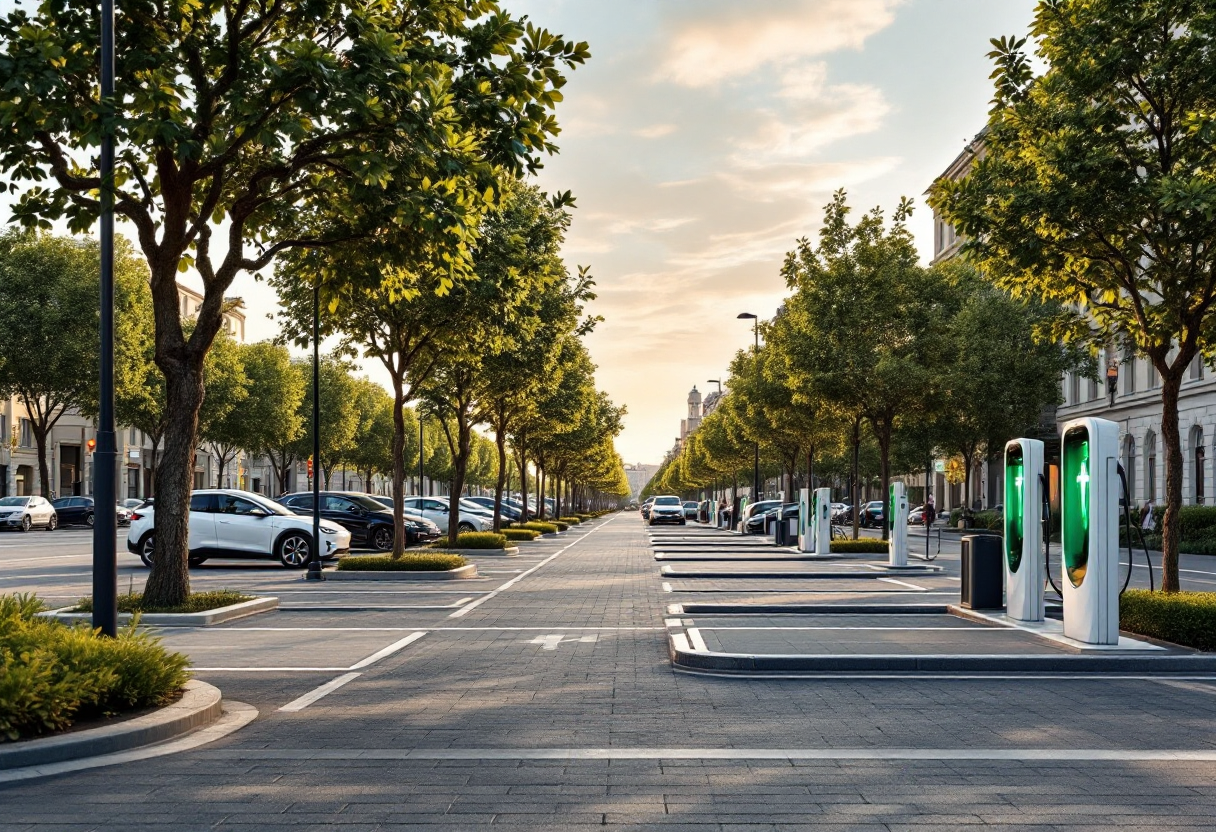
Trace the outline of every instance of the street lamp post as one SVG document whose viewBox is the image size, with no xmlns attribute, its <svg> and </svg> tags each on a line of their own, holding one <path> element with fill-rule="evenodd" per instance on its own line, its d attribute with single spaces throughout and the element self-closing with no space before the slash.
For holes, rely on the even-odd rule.
<svg viewBox="0 0 1216 832">
<path fill-rule="evenodd" d="M 117 452 L 114 418 L 114 228 L 114 146 L 113 125 L 102 124 L 100 162 L 100 322 L 99 400 L 97 445 L 94 455 L 94 497 L 97 508 L 93 532 L 93 607 L 92 626 L 108 636 L 117 636 L 117 516 L 113 507 L 116 503 Z M 115 69 L 114 0 L 101 0 L 101 36 L 100 97 L 103 102 L 111 102 L 114 96 Z"/>
<path fill-rule="evenodd" d="M 319 456 L 320 449 L 319 426 L 320 409 L 319 396 L 320 373 L 319 366 L 319 330 L 320 302 L 319 279 L 314 279 L 312 336 L 313 346 L 313 362 L 312 443 L 313 472 L 312 481 L 313 511 L 312 521 L 313 539 L 306 576 L 307 580 L 323 580 L 320 550 L 321 542 L 320 519 L 320 479 L 322 472 L 321 462 Z"/>
<path fill-rule="evenodd" d="M 760 495 L 759 450 L 758 438 L 754 444 L 754 465 L 753 494 L 752 498 L 753 502 L 759 501 Z M 738 314 L 737 319 L 753 320 L 754 342 L 755 352 L 758 360 L 758 316 L 747 312 Z"/>
</svg>

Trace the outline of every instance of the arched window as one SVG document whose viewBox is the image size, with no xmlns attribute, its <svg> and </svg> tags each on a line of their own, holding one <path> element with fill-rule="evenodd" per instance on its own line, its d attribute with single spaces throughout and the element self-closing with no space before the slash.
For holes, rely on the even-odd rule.
<svg viewBox="0 0 1216 832">
<path fill-rule="evenodd" d="M 1204 446 L 1204 433 L 1201 426 L 1196 425 L 1191 430 L 1190 436 L 1193 462 L 1192 467 L 1192 481 L 1193 501 L 1195 505 L 1203 505 L 1205 501 L 1206 462 L 1206 450 Z"/>
<path fill-rule="evenodd" d="M 1136 476 L 1136 445 L 1134 437 L 1129 434 L 1124 438 L 1122 460 L 1126 480 L 1128 505 L 1134 507 L 1137 481 Z"/>
<path fill-rule="evenodd" d="M 1155 435 L 1150 429 L 1144 439 L 1145 469 L 1145 498 L 1152 502 L 1156 502 L 1156 448 Z"/>
</svg>

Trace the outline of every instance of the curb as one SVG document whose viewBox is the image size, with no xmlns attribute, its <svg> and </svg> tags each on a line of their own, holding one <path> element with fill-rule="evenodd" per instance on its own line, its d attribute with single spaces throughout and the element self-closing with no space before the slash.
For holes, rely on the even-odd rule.
<svg viewBox="0 0 1216 832">
<path fill-rule="evenodd" d="M 326 581 L 443 581 L 479 578 L 475 564 L 470 564 L 453 570 L 438 572 L 414 571 L 347 571 L 325 570 L 323 574 Z"/>
<path fill-rule="evenodd" d="M 466 557 L 505 557 L 510 558 L 519 556 L 520 550 L 518 546 L 501 549 L 477 549 L 447 548 L 441 549 L 442 553 L 460 555 Z M 441 550 L 436 550 L 437 554 Z"/>
<path fill-rule="evenodd" d="M 677 570 L 670 566 L 662 566 L 660 572 L 664 578 L 765 579 L 866 579 L 875 580 L 895 574 L 908 577 L 937 575 L 941 570 L 902 568 L 889 571 L 882 568 L 875 568 L 871 571 L 844 572 L 840 571 L 808 572 L 785 571 L 777 572 L 753 571 L 744 572 L 730 571 L 696 570 L 689 571 Z"/>
<path fill-rule="evenodd" d="M 145 626 L 168 627 L 204 627 L 216 625 L 262 613 L 276 610 L 279 606 L 279 599 L 275 597 L 260 597 L 241 603 L 199 613 L 150 613 L 140 615 L 140 624 Z M 93 617 L 88 613 L 69 612 L 70 607 L 38 614 L 54 618 L 66 624 L 85 622 L 91 623 Z M 119 613 L 119 624 L 128 624 L 134 616 L 127 613 Z"/>
<path fill-rule="evenodd" d="M 669 609 L 669 614 L 693 615 L 736 614 L 761 614 L 822 615 L 850 614 L 871 615 L 885 614 L 898 615 L 945 615 L 949 613 L 948 604 L 796 604 L 792 605 L 774 604 L 751 604 L 747 605 L 733 604 L 683 603 L 678 613 Z"/>
<path fill-rule="evenodd" d="M 184 695 L 176 702 L 145 715 L 119 723 L 57 736 L 22 741 L 11 747 L 7 744 L 0 746 L 0 771 L 30 766 L 36 766 L 119 752 L 172 739 L 213 722 L 222 715 L 222 696 L 218 688 L 197 680 L 186 682 Z"/>
<path fill-rule="evenodd" d="M 1207 673 L 1216 671 L 1216 655 L 1165 656 L 1059 655 L 1054 656 L 994 655 L 841 655 L 837 654 L 805 655 L 774 654 L 766 655 L 738 654 L 691 650 L 683 633 L 675 633 L 668 636 L 669 656 L 673 666 L 682 670 L 734 674 L 744 677 L 753 673 L 790 672 L 823 673 L 895 672 L 903 674 L 957 672 L 986 673 Z"/>
</svg>

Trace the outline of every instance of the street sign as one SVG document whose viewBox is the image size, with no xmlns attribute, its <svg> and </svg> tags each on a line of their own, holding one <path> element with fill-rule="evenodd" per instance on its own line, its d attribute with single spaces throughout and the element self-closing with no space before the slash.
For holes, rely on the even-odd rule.
<svg viewBox="0 0 1216 832">
<path fill-rule="evenodd" d="M 946 464 L 944 460 L 936 460 L 934 463 L 934 468 L 935 472 L 940 474 L 945 472 Z"/>
</svg>

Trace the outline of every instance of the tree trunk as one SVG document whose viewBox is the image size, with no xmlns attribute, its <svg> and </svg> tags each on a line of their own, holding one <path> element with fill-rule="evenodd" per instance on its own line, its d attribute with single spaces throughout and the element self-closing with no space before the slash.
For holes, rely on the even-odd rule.
<svg viewBox="0 0 1216 832">
<path fill-rule="evenodd" d="M 457 426 L 456 447 L 453 462 L 454 476 L 449 497 L 449 515 L 448 546 L 456 546 L 459 532 L 459 503 L 464 488 L 471 443 L 471 427 L 468 423 L 467 414 L 458 413 L 456 418 Z"/>
<path fill-rule="evenodd" d="M 1183 495 L 1182 485 L 1184 465 L 1178 415 L 1178 399 L 1183 370 L 1162 375 L 1162 419 L 1161 430 L 1165 451 L 1165 508 L 1162 526 L 1162 566 L 1161 585 L 1162 591 L 1172 593 L 1180 591 L 1179 572 L 1179 549 L 1181 528 L 1180 517 Z"/>
<path fill-rule="evenodd" d="M 403 502 L 404 498 L 405 465 L 404 456 L 406 426 L 404 416 L 405 397 L 403 375 L 394 373 L 392 377 L 394 400 L 394 428 L 391 453 L 393 461 L 392 482 L 394 537 L 393 558 L 401 558 L 405 551 L 405 535 Z M 420 444 L 420 460 L 422 451 Z"/>
<path fill-rule="evenodd" d="M 40 425 L 38 420 L 31 419 L 31 427 L 34 434 L 37 453 L 40 482 L 40 492 L 41 496 L 48 499 L 52 498 L 50 486 L 49 467 L 47 461 L 47 449 L 48 429 Z"/>
<path fill-rule="evenodd" d="M 501 516 L 507 472 L 506 436 L 500 425 L 495 434 L 496 445 L 498 457 L 498 469 L 495 487 L 494 516 L 494 532 L 501 533 Z"/>
<path fill-rule="evenodd" d="M 188 566 L 189 506 L 192 490 L 199 408 L 203 402 L 204 390 L 201 368 L 182 360 L 174 373 L 166 373 L 166 427 L 164 439 L 164 451 L 159 462 L 156 477 L 158 491 L 154 515 L 155 529 L 155 543 L 152 568 L 146 583 L 144 595 L 146 605 L 168 607 L 182 605 L 191 593 Z"/>
<path fill-rule="evenodd" d="M 859 490 L 859 464 L 860 434 L 861 417 L 857 416 L 854 421 L 852 442 L 853 446 L 853 454 L 850 491 L 852 498 L 852 531 L 854 541 L 859 538 L 860 521 Z"/>
<path fill-rule="evenodd" d="M 522 522 L 527 522 L 530 520 L 528 506 L 528 490 L 526 454 L 526 446 L 521 443 L 515 450 L 516 460 L 520 474 L 520 487 L 521 501 L 523 513 Z"/>
</svg>

